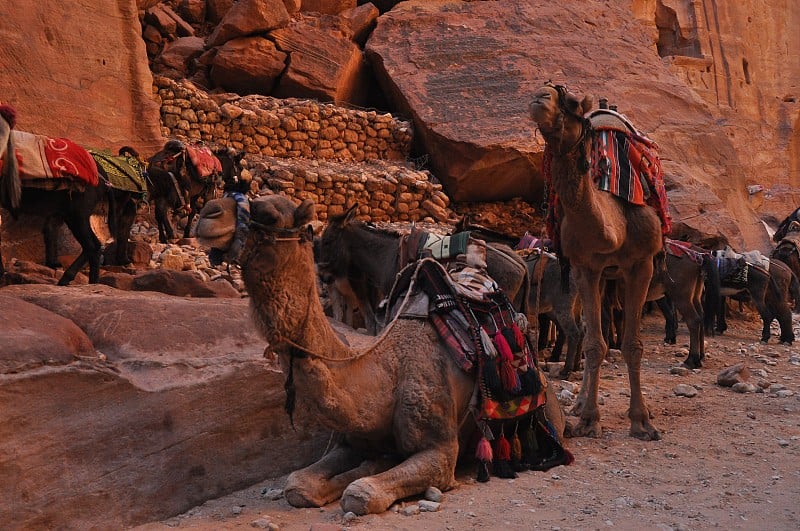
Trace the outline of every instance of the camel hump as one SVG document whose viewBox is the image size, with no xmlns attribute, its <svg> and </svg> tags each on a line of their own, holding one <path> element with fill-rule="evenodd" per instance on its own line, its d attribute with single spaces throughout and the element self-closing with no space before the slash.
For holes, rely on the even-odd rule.
<svg viewBox="0 0 800 531">
<path fill-rule="evenodd" d="M 631 133 L 638 136 L 642 136 L 629 119 L 620 113 L 609 109 L 598 109 L 591 112 L 588 117 L 594 129 L 610 129 L 619 131 L 630 134 Z"/>
</svg>

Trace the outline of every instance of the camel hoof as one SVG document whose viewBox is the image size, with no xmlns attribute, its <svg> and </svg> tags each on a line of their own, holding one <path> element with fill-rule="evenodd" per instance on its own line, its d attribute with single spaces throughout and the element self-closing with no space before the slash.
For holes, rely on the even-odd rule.
<svg viewBox="0 0 800 531">
<path fill-rule="evenodd" d="M 581 419 L 572 429 L 572 437 L 581 437 L 602 438 L 602 428 L 598 421 L 588 421 Z"/>
<path fill-rule="evenodd" d="M 358 516 L 374 513 L 379 513 L 385 511 L 395 499 L 392 499 L 387 501 L 382 499 L 378 491 L 367 478 L 362 478 L 350 484 L 345 490 L 341 498 L 340 504 L 344 512 L 352 512 Z"/>
<path fill-rule="evenodd" d="M 647 426 L 639 430 L 635 430 L 632 428 L 630 432 L 630 436 L 645 441 L 656 441 L 661 440 L 661 436 L 658 430 L 651 426 Z"/>
<path fill-rule="evenodd" d="M 291 506 L 298 508 L 320 507 L 325 504 L 317 501 L 300 487 L 286 487 L 284 490 L 284 497 Z"/>
</svg>

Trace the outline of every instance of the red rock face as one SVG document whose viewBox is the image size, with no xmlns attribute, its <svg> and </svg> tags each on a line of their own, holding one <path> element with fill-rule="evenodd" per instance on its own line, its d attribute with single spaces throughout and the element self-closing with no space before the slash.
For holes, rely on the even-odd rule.
<svg viewBox="0 0 800 531">
<path fill-rule="evenodd" d="M 545 80 L 568 84 L 574 91 L 608 99 L 660 144 L 677 227 L 685 233 L 725 234 L 736 247 L 767 248 L 767 239 L 746 189 L 751 177 L 742 159 L 786 160 L 786 151 L 796 150 L 797 141 L 783 140 L 784 153 L 768 149 L 753 157 L 751 135 L 743 132 L 749 127 L 732 114 L 729 103 L 705 101 L 658 53 L 659 32 L 633 18 L 629 4 L 590 2 L 500 5 L 494 2 L 469 2 L 435 3 L 407 0 L 382 16 L 367 44 L 368 57 L 395 105 L 414 119 L 421 151 L 430 153 L 434 171 L 455 200 L 485 200 L 523 195 L 536 200 L 542 189 L 539 158 L 542 146 L 526 113 L 529 94 Z M 754 130 L 769 129 L 787 137 L 787 128 L 765 113 Z M 663 36 L 662 53 L 690 53 L 694 45 L 677 39 L 671 50 Z M 637 14 L 655 21 L 656 13 L 646 11 L 651 2 L 636 2 Z M 735 24 L 714 28 L 728 40 L 734 41 Z M 715 3 L 702 3 L 697 9 L 711 9 Z M 772 15 L 785 10 L 775 2 Z M 777 40 L 786 47 L 789 36 Z M 778 175 L 775 182 L 787 182 Z M 722 55 L 712 61 L 724 62 Z"/>
<path fill-rule="evenodd" d="M 154 151 L 163 142 L 158 123 L 158 104 L 152 99 L 152 83 L 135 4 L 127 0 L 91 0 L 79 10 L 73 5 L 53 0 L 0 3 L 0 24 L 3 35 L 3 74 L 0 78 L 0 92 L 3 102 L 15 106 L 18 112 L 18 129 L 55 137 L 67 137 L 84 146 L 115 150 L 124 145 L 132 145 L 142 152 Z"/>
</svg>

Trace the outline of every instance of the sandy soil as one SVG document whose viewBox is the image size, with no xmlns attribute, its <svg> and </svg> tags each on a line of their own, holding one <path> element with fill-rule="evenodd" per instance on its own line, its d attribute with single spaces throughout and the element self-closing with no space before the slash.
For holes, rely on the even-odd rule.
<svg viewBox="0 0 800 531">
<path fill-rule="evenodd" d="M 800 348 L 777 345 L 774 338 L 768 345 L 759 344 L 760 325 L 755 315 L 748 313 L 731 318 L 726 335 L 707 338 L 707 360 L 703 369 L 683 375 L 670 374 L 670 368 L 677 366 L 687 353 L 688 337 L 684 324 L 680 327 L 677 346 L 662 344 L 663 318 L 647 315 L 644 321 L 645 358 L 641 375 L 647 399 L 663 437 L 659 442 L 642 442 L 628 436 L 627 403 L 627 374 L 622 359 L 611 359 L 602 370 L 601 390 L 604 433 L 601 439 L 567 439 L 567 446 L 577 458 L 574 464 L 544 472 L 524 472 L 515 480 L 492 478 L 488 484 L 476 483 L 472 466 L 459 467 L 460 488 L 445 493 L 439 511 L 406 516 L 400 511 L 419 499 L 405 500 L 383 514 L 346 519 L 337 502 L 318 509 L 294 509 L 282 498 L 273 500 L 263 493 L 281 488 L 286 478 L 276 478 L 206 503 L 174 518 L 137 527 L 137 531 L 159 531 L 171 528 L 210 530 L 267 528 L 284 530 L 331 529 L 375 530 L 548 529 L 732 529 L 775 530 L 800 529 Z M 751 371 L 749 382 L 773 385 L 763 393 L 740 394 L 716 384 L 717 372 L 743 360 Z M 700 391 L 694 398 L 680 397 L 673 393 L 677 384 L 689 384 Z M 800 338 L 800 322 L 795 315 L 795 332 Z M 784 385 L 783 396 L 779 396 L 774 392 Z M 557 389 L 567 384 L 554 380 Z"/>
</svg>

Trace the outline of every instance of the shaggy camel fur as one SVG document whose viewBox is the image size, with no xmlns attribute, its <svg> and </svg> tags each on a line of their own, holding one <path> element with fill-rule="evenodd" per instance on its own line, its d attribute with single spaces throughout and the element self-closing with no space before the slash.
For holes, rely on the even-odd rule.
<svg viewBox="0 0 800 531">
<path fill-rule="evenodd" d="M 598 406 L 599 370 L 608 348 L 601 331 L 601 283 L 604 278 L 619 278 L 624 284 L 624 318 L 626 323 L 621 350 L 627 365 L 630 388 L 630 435 L 643 440 L 659 440 L 661 435 L 650 422 L 650 414 L 642 394 L 640 372 L 643 345 L 639 335 L 641 314 L 654 268 L 654 256 L 662 250 L 661 224 L 657 213 L 650 207 L 632 205 L 609 193 L 600 191 L 595 187 L 589 171 L 589 151 L 591 147 L 591 127 L 583 115 L 591 110 L 592 102 L 588 96 L 580 100 L 565 89 L 548 84 L 537 90 L 529 107 L 531 119 L 536 123 L 552 155 L 551 171 L 553 191 L 558 194 L 562 211 L 560 235 L 562 255 L 571 263 L 583 307 L 586 335 L 583 346 L 585 369 L 579 400 L 580 420 L 573 430 L 574 435 L 600 437 L 602 433 Z"/>
<path fill-rule="evenodd" d="M 343 441 L 316 463 L 289 476 L 284 490 L 287 501 L 295 507 L 322 506 L 341 497 L 341 508 L 359 515 L 384 511 L 397 500 L 424 492 L 430 485 L 446 491 L 456 486 L 454 471 L 459 450 L 459 428 L 467 413 L 475 384 L 474 376 L 462 371 L 440 343 L 434 329 L 427 319 L 397 319 L 365 350 L 354 350 L 341 342 L 327 320 L 316 291 L 311 232 L 308 226 L 314 215 L 314 204 L 308 199 L 297 207 L 289 198 L 275 195 L 263 197 L 251 203 L 251 229 L 240 261 L 256 324 L 278 356 L 289 383 L 293 379 L 299 413 L 313 415 L 323 426 L 344 434 Z M 548 386 L 548 414 L 561 434 L 563 423 L 556 398 Z"/>
</svg>

